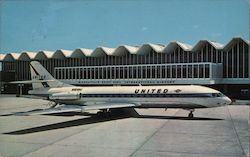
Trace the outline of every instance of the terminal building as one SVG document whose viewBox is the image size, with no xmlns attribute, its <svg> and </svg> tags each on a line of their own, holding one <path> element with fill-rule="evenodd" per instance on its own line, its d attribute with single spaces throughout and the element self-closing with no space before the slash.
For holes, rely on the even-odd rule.
<svg viewBox="0 0 250 157">
<path fill-rule="evenodd" d="M 0 79 L 1 93 L 16 93 L 20 91 L 19 88 L 22 87 L 22 92 L 25 93 L 31 88 L 31 85 L 13 85 L 8 82 L 18 80 L 30 80 L 29 63 L 34 60 L 39 61 L 55 78 L 67 83 L 76 85 L 87 86 L 92 85 L 96 86 L 115 85 L 125 86 L 134 85 L 160 85 L 193 84 L 202 85 L 217 89 L 232 98 L 239 99 L 250 99 L 250 58 L 249 47 L 250 41 L 244 39 L 236 36 L 224 45 L 210 40 L 200 40 L 194 46 L 176 41 L 168 43 L 167 45 L 149 43 L 138 46 L 121 45 L 116 48 L 98 47 L 94 50 L 83 48 L 76 49 L 72 51 L 60 49 L 54 52 L 48 51 L 28 52 L 0 54 L 0 70 L 1 68 Z"/>
</svg>

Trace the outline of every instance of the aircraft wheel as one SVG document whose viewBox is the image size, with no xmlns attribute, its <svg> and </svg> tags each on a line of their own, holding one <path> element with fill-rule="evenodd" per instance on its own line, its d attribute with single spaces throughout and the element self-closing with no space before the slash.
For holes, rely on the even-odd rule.
<svg viewBox="0 0 250 157">
<path fill-rule="evenodd" d="M 104 113 L 102 111 L 98 111 L 100 112 L 97 112 L 97 116 L 99 117 L 103 117 Z"/>
<path fill-rule="evenodd" d="M 194 116 L 192 112 L 190 112 L 188 116 L 188 118 L 193 118 Z"/>
<path fill-rule="evenodd" d="M 110 117 L 111 114 L 110 111 L 102 110 L 104 111 L 101 111 L 97 112 L 97 116 L 100 117 Z"/>
</svg>

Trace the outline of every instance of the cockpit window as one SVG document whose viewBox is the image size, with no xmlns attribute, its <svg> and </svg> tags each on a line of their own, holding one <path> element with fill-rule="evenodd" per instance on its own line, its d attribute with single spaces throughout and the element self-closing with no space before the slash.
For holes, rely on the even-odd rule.
<svg viewBox="0 0 250 157">
<path fill-rule="evenodd" d="M 219 94 L 219 97 L 224 97 L 225 95 L 221 93 L 217 93 Z"/>
<path fill-rule="evenodd" d="M 225 96 L 221 93 L 212 93 L 212 97 L 222 97 Z"/>
</svg>

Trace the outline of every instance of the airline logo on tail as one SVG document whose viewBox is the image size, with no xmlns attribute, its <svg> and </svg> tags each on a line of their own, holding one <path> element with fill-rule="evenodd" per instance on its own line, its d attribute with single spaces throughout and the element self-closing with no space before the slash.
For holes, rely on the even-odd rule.
<svg viewBox="0 0 250 157">
<path fill-rule="evenodd" d="M 46 76 L 44 75 L 35 75 L 31 77 L 33 78 L 31 79 L 40 80 L 44 80 Z"/>
</svg>

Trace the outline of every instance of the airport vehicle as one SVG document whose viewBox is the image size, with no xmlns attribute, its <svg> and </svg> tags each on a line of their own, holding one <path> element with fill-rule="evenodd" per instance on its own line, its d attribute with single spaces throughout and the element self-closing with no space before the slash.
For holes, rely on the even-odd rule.
<svg viewBox="0 0 250 157">
<path fill-rule="evenodd" d="M 29 91 L 29 94 L 43 97 L 44 98 L 55 103 L 51 108 L 45 109 L 36 114 L 44 114 L 68 112 L 84 112 L 90 110 L 100 110 L 99 114 L 104 114 L 109 112 L 113 109 L 128 108 L 182 108 L 190 111 L 188 117 L 193 118 L 194 109 L 199 108 L 207 108 L 223 106 L 231 103 L 231 100 L 226 96 L 216 90 L 206 87 L 194 85 L 183 85 L 151 86 L 110 86 L 108 87 L 104 86 L 100 87 L 96 86 L 91 86 L 85 87 L 69 85 L 57 80 L 37 61 L 32 61 L 30 64 L 31 76 L 31 80 L 25 81 L 17 81 L 14 83 L 32 83 L 33 89 Z"/>
</svg>

